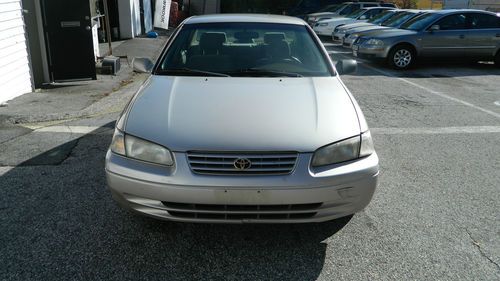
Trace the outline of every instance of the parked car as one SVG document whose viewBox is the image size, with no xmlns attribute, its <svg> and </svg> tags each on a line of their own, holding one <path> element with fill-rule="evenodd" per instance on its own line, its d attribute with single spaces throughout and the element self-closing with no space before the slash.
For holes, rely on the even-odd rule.
<svg viewBox="0 0 500 281">
<path fill-rule="evenodd" d="M 352 214 L 364 208 L 370 201 L 375 190 L 379 171 L 378 160 L 366 121 L 357 103 L 339 77 L 339 73 L 346 73 L 355 69 L 355 60 L 340 61 L 334 66 L 322 44 L 305 22 L 297 18 L 267 15 L 208 15 L 189 18 L 176 29 L 154 67 L 148 59 L 137 59 L 133 61 L 134 69 L 144 71 L 152 70 L 152 74 L 136 94 L 118 119 L 110 148 L 106 156 L 107 183 L 115 200 L 123 206 L 142 214 L 161 219 L 196 222 L 267 223 L 296 223 L 325 221 Z"/>
<path fill-rule="evenodd" d="M 314 13 L 328 6 L 333 5 L 338 5 L 342 4 L 345 0 L 298 0 L 296 5 L 292 6 L 287 12 L 288 15 L 294 16 L 303 19 L 310 13 Z"/>
<path fill-rule="evenodd" d="M 311 26 L 313 26 L 320 21 L 330 19 L 337 17 L 341 17 L 346 16 L 355 12 L 361 9 L 371 7 L 384 7 L 397 8 L 396 4 L 388 3 L 366 2 L 345 2 L 334 10 L 328 11 L 318 12 L 310 14 L 305 18 L 306 22 Z"/>
<path fill-rule="evenodd" d="M 382 12 L 388 10 L 395 8 L 383 7 L 373 7 L 371 8 L 365 8 L 358 10 L 355 12 L 350 14 L 345 17 L 334 18 L 326 20 L 323 20 L 315 24 L 313 29 L 315 33 L 321 36 L 332 36 L 333 30 L 338 26 L 358 22 L 365 22 L 370 19 Z"/>
<path fill-rule="evenodd" d="M 428 12 L 429 11 L 423 10 L 406 10 L 385 21 L 381 25 L 360 27 L 361 28 L 355 28 L 345 32 L 344 35 L 345 37 L 342 43 L 343 47 L 351 48 L 353 43 L 358 37 L 363 36 L 370 36 L 393 29 L 397 29 L 401 27 L 405 23 L 413 18 L 417 17 Z"/>
<path fill-rule="evenodd" d="M 457 58 L 471 60 L 494 60 L 496 64 L 500 65 L 500 17 L 494 13 L 476 10 L 443 10 L 426 14 L 413 19 L 402 25 L 401 29 L 382 32 L 375 35 L 363 36 L 358 37 L 353 45 L 353 52 L 354 56 L 385 59 L 388 64 L 397 69 L 406 69 L 412 66 L 418 58 L 432 57 L 437 58 Z"/>
<path fill-rule="evenodd" d="M 400 13 L 405 10 L 390 9 L 392 10 L 387 10 L 382 12 L 370 19 L 365 22 L 357 22 L 349 24 L 341 25 L 337 26 L 334 30 L 332 34 L 332 41 L 335 43 L 342 43 L 346 32 L 349 30 L 360 27 L 371 26 L 376 26 L 382 23 L 386 20 L 394 16 L 395 14 Z"/>
</svg>

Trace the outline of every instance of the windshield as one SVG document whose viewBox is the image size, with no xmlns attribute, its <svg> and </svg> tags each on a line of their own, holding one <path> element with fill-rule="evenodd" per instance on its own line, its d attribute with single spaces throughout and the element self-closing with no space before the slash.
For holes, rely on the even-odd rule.
<svg viewBox="0 0 500 281">
<path fill-rule="evenodd" d="M 336 5 L 330 5 L 323 8 L 316 12 L 319 12 L 317 13 L 322 12 L 334 12 L 341 8 L 338 4 Z"/>
<path fill-rule="evenodd" d="M 425 28 L 434 21 L 440 17 L 440 14 L 432 13 L 428 13 L 416 17 L 410 20 L 403 24 L 400 28 L 405 29 L 419 31 Z"/>
<path fill-rule="evenodd" d="M 394 15 L 394 11 L 389 10 L 382 12 L 367 21 L 368 23 L 379 24 L 381 23 L 387 19 Z"/>
<path fill-rule="evenodd" d="M 332 76 L 325 56 L 323 55 L 313 38 L 305 26 L 286 24 L 254 23 L 208 23 L 206 24 L 188 24 L 184 25 L 165 54 L 155 70 L 155 74 L 164 75 L 207 76 L 236 76 L 305 77 Z"/>
<path fill-rule="evenodd" d="M 345 16 L 347 18 L 357 18 L 366 12 L 368 11 L 366 10 L 360 9 L 362 10 L 358 10 L 352 13 Z"/>
<path fill-rule="evenodd" d="M 398 27 L 410 19 L 415 16 L 415 13 L 409 12 L 402 12 L 404 13 L 400 13 L 396 16 L 389 19 L 383 23 L 382 22 L 382 26 L 393 27 Z"/>
</svg>

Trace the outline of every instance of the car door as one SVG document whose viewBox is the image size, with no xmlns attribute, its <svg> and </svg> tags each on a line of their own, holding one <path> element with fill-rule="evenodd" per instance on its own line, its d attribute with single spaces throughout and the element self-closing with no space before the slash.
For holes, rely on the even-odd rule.
<svg viewBox="0 0 500 281">
<path fill-rule="evenodd" d="M 488 58 L 493 56 L 496 49 L 500 44 L 500 17 L 494 15 L 483 13 L 467 13 L 467 25 L 469 29 L 466 35 L 465 35 L 467 43 L 465 55 L 471 57 L 484 58 Z"/>
<path fill-rule="evenodd" d="M 466 17 L 465 13 L 457 13 L 455 14 L 447 15 L 440 19 L 439 19 L 431 25 L 422 33 L 421 40 L 421 44 L 422 48 L 421 55 L 428 57 L 459 57 L 465 54 L 464 50 L 467 45 L 465 38 L 467 32 L 466 25 Z"/>
</svg>

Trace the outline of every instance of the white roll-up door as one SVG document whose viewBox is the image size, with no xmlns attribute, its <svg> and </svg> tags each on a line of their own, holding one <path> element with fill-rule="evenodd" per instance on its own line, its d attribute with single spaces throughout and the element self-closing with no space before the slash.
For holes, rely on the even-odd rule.
<svg viewBox="0 0 500 281">
<path fill-rule="evenodd" d="M 25 31 L 22 10 L 21 0 L 0 0 L 0 103 L 14 98 L 25 93 L 32 91 L 32 84 Z"/>
</svg>

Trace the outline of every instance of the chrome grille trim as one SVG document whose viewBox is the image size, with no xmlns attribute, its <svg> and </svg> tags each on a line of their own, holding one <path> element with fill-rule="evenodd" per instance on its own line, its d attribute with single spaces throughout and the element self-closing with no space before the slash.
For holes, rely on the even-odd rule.
<svg viewBox="0 0 500 281">
<path fill-rule="evenodd" d="M 293 152 L 208 152 L 197 152 L 188 152 L 187 155 L 188 162 L 191 169 L 194 173 L 216 175 L 271 175 L 290 174 L 293 170 L 296 164 L 299 153 Z M 243 170 L 236 169 L 234 163 L 238 158 L 250 160 L 251 164 L 250 168 Z"/>
</svg>

